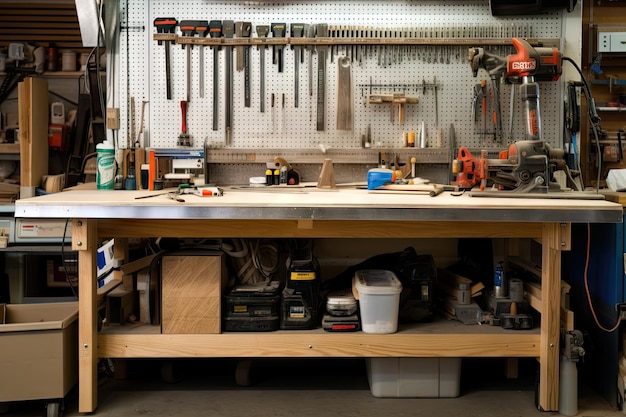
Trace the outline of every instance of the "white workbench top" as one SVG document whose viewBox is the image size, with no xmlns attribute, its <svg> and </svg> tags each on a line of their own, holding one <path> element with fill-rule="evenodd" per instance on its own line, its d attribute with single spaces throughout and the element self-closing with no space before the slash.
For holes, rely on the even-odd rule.
<svg viewBox="0 0 626 417">
<path fill-rule="evenodd" d="M 459 196 L 446 191 L 435 197 L 425 195 L 394 193 L 373 193 L 363 189 L 345 188 L 326 190 L 311 188 L 249 188 L 225 188 L 223 197 L 201 197 L 194 195 L 182 195 L 183 202 L 178 202 L 164 195 L 140 199 L 135 198 L 169 191 L 74 190 L 17 200 L 15 206 L 15 216 L 37 218 L 153 218 L 174 219 L 179 218 L 260 219 L 395 220 L 521 221 L 527 222 L 545 221 L 618 223 L 622 221 L 623 210 L 621 205 L 598 199 L 546 198 L 500 198 L 471 196 L 469 192 Z"/>
</svg>

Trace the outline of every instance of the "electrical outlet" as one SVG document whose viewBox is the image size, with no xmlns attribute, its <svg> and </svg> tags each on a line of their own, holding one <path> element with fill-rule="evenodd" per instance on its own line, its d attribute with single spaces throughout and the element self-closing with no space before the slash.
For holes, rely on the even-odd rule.
<svg viewBox="0 0 626 417">
<path fill-rule="evenodd" d="M 120 129 L 119 116 L 120 112 L 119 108 L 107 108 L 106 113 L 106 125 L 107 129 L 116 130 Z"/>
</svg>

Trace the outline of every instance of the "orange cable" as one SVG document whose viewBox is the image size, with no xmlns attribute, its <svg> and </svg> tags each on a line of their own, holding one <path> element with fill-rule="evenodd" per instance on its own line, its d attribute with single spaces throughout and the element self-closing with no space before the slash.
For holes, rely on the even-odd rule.
<svg viewBox="0 0 626 417">
<path fill-rule="evenodd" d="M 603 331 L 610 333 L 618 329 L 618 328 L 621 323 L 621 320 L 618 315 L 617 321 L 613 328 L 608 329 L 601 325 L 598 319 L 592 303 L 591 297 L 588 285 L 588 271 L 590 255 L 590 225 L 591 224 L 587 223 L 587 240 L 586 257 L 584 273 L 584 281 L 586 294 L 588 303 L 595 322 L 598 327 Z"/>
</svg>

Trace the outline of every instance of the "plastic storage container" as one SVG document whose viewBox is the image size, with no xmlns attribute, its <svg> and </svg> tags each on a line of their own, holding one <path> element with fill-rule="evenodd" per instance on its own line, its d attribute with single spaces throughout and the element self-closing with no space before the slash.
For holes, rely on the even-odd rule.
<svg viewBox="0 0 626 417">
<path fill-rule="evenodd" d="M 0 305 L 0 375 L 0 403 L 5 402 L 43 399 L 51 400 L 48 405 L 48 415 L 54 415 L 49 410 L 58 409 L 59 403 L 76 383 L 78 376 L 78 302 L 60 302 L 56 303 Z"/>
<path fill-rule="evenodd" d="M 338 290 L 330 293 L 327 297 L 326 309 L 328 313 L 334 316 L 349 316 L 355 314 L 357 310 L 358 304 L 349 288 L 344 290 Z"/>
<path fill-rule="evenodd" d="M 425 398 L 452 397 L 459 397 L 460 389 L 461 358 L 368 358 L 366 362 L 368 379 L 372 395 L 376 397 L 412 398 L 427 397 Z"/>
<path fill-rule="evenodd" d="M 97 160 L 96 185 L 97 189 L 101 189 L 114 190 L 115 169 L 116 167 L 115 156 L 115 150 L 113 144 L 106 140 L 101 143 L 97 144 L 96 148 L 97 154 Z"/>
<path fill-rule="evenodd" d="M 393 272 L 385 270 L 362 270 L 356 272 L 353 281 L 353 287 L 358 295 L 361 319 L 361 326 L 364 333 L 393 333 L 397 331 L 400 295 L 403 286 Z"/>
</svg>

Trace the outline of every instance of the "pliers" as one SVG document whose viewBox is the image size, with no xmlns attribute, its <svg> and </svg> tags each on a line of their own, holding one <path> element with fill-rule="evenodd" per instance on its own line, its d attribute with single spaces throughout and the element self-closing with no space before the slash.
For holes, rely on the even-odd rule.
<svg viewBox="0 0 626 417">
<path fill-rule="evenodd" d="M 483 117 L 486 111 L 486 98 L 484 86 L 480 83 L 476 83 L 473 88 L 474 94 L 472 102 L 472 119 L 474 123 L 478 122 L 478 117 L 479 109 L 478 111 L 479 106 L 482 106 Z"/>
</svg>

